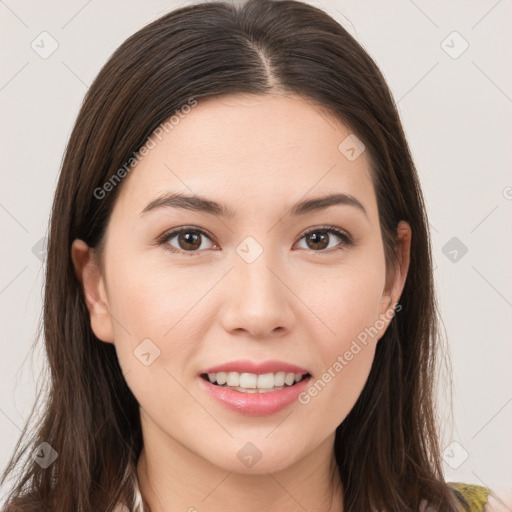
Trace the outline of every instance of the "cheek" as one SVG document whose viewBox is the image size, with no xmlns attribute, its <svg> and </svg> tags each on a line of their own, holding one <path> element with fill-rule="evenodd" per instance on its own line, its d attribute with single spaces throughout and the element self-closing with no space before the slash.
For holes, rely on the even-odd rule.
<svg viewBox="0 0 512 512">
<path fill-rule="evenodd" d="M 319 374 L 315 375 L 308 388 L 299 397 L 299 401 L 310 415 L 317 415 L 322 418 L 322 428 L 331 433 L 340 425 L 350 412 L 362 392 L 370 372 L 375 353 L 373 345 L 359 346 L 348 344 L 347 350 L 340 350 L 333 354 L 331 363 Z"/>
<path fill-rule="evenodd" d="M 299 296 L 307 298 L 305 302 L 311 311 L 322 321 L 317 330 L 317 335 L 314 339 L 325 340 L 324 347 L 331 360 L 338 352 L 347 350 L 351 341 L 375 325 L 379 317 L 385 282 L 385 266 L 383 253 L 376 247 L 374 251 L 361 251 L 353 254 L 339 265 L 316 270 L 316 274 L 300 283 Z"/>
<path fill-rule="evenodd" d="M 114 342 L 119 361 L 128 384 L 136 396 L 150 389 L 150 381 L 159 382 L 158 393 L 173 385 L 172 374 L 180 380 L 179 374 L 193 356 L 202 336 L 194 307 L 208 290 L 209 282 L 202 283 L 193 278 L 192 273 L 181 269 L 174 272 L 155 267 L 150 258 L 122 257 L 113 253 L 108 271 L 109 295 L 109 303 L 115 336 Z M 165 395 L 161 397 L 152 395 L 151 399 L 165 400 Z"/>
<path fill-rule="evenodd" d="M 357 400 L 367 380 L 374 358 L 376 344 L 381 334 L 380 306 L 385 280 L 385 271 L 384 258 L 366 257 L 362 253 L 357 260 L 331 271 L 325 279 L 309 281 L 308 305 L 311 310 L 319 312 L 319 316 L 322 320 L 310 335 L 316 340 L 315 348 L 322 361 L 322 367 L 318 369 L 310 387 L 299 401 L 312 411 L 326 411 L 326 421 L 331 428 L 336 428 L 348 414 Z"/>
<path fill-rule="evenodd" d="M 195 316 L 194 308 L 211 287 L 211 278 L 205 279 L 198 278 L 197 269 L 181 267 L 177 268 L 165 264 L 165 259 L 159 258 L 156 262 L 154 258 L 139 255 L 112 267 L 109 276 L 110 291 L 109 300 L 112 314 L 127 327 L 134 342 L 140 339 L 153 337 L 160 340 L 169 340 L 179 331 L 193 329 L 196 324 L 193 320 Z M 119 337 L 125 337 L 126 331 L 118 325 L 113 325 Z"/>
<path fill-rule="evenodd" d="M 325 414 L 325 427 L 335 429 L 345 418 L 353 407 L 362 391 L 369 375 L 375 354 L 375 349 L 379 336 L 379 331 L 375 329 L 376 315 L 380 297 L 373 286 L 364 287 L 360 282 L 356 285 L 345 282 L 345 286 L 334 296 L 330 296 L 330 301 L 324 296 L 325 306 L 323 310 L 326 314 L 329 330 L 325 327 L 320 329 L 316 337 L 317 342 L 315 348 L 322 361 L 322 367 L 317 369 L 309 387 L 298 400 L 307 407 L 311 407 L 310 411 Z"/>
<path fill-rule="evenodd" d="M 112 288 L 111 312 L 114 319 L 115 343 L 116 353 L 127 384 L 141 406 L 152 416 L 164 419 L 175 417 L 178 407 L 182 418 L 197 414 L 197 403 L 186 390 L 188 384 L 183 377 L 183 369 L 188 367 L 196 355 L 203 337 L 194 306 L 208 289 L 202 291 L 200 286 L 191 285 L 191 276 L 185 279 L 177 278 L 183 274 L 169 272 L 169 277 L 164 273 L 152 269 L 145 265 L 126 262 L 110 273 Z"/>
</svg>

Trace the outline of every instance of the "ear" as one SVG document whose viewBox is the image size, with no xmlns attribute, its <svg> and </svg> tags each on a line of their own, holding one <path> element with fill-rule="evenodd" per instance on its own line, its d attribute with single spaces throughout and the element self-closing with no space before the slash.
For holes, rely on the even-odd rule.
<svg viewBox="0 0 512 512">
<path fill-rule="evenodd" d="M 404 288 L 409 267 L 410 259 L 410 252 L 412 232 L 409 224 L 405 221 L 400 221 L 397 227 L 397 264 L 394 270 L 394 276 L 391 282 L 387 284 L 386 289 L 383 295 L 381 303 L 381 309 L 380 313 L 389 315 L 395 308 L 395 304 L 398 302 Z"/>
<path fill-rule="evenodd" d="M 71 251 L 71 255 L 76 276 L 82 285 L 85 300 L 90 316 L 92 329 L 97 338 L 105 342 L 113 342 L 114 338 L 113 323 L 110 313 L 104 280 L 101 271 L 96 253 L 82 240 L 76 239 L 72 244 Z"/>
</svg>

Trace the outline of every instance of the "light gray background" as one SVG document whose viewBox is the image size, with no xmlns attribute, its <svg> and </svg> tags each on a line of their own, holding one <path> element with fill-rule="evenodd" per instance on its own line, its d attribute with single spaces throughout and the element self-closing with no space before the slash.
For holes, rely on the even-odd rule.
<svg viewBox="0 0 512 512">
<path fill-rule="evenodd" d="M 423 186 L 431 224 L 438 295 L 454 372 L 454 423 L 451 427 L 445 406 L 440 413 L 446 418 L 443 443 L 447 479 L 485 485 L 499 489 L 512 487 L 512 278 L 512 176 L 510 172 L 512 157 L 511 0 L 454 1 L 394 0 L 309 2 L 325 9 L 359 40 L 381 68 L 393 91 Z M 41 309 L 43 275 L 41 241 L 47 233 L 48 217 L 64 148 L 85 92 L 107 57 L 133 32 L 168 11 L 191 2 L 154 0 L 124 1 L 40 1 L 0 0 L 1 73 L 0 78 L 1 175 L 0 216 L 2 245 L 0 271 L 1 338 L 0 469 L 4 469 L 34 400 L 38 375 L 45 364 L 40 346 L 31 358 L 30 349 Z M 39 35 L 46 30 L 59 45 L 52 55 L 43 59 L 30 45 L 48 50 L 52 40 Z M 466 254 L 448 243 L 454 237 L 468 248 Z M 465 52 L 454 58 L 464 46 L 470 44 Z"/>
</svg>

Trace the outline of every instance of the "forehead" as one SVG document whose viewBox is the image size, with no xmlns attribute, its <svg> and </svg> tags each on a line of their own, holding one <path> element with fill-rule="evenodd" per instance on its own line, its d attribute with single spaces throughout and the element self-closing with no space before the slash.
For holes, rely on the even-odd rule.
<svg viewBox="0 0 512 512">
<path fill-rule="evenodd" d="M 304 197 L 326 193 L 341 192 L 357 196 L 371 212 L 374 199 L 368 158 L 365 151 L 355 159 L 348 159 L 342 150 L 344 141 L 351 136 L 351 130 L 333 115 L 307 99 L 292 95 L 240 95 L 202 99 L 186 113 L 175 119 L 172 129 L 162 132 L 159 140 L 153 137 L 155 144 L 124 180 L 119 200 L 121 207 L 142 210 L 149 201 L 169 190 L 204 195 L 230 206 L 232 210 L 253 214 L 283 203 L 295 202 Z"/>
</svg>

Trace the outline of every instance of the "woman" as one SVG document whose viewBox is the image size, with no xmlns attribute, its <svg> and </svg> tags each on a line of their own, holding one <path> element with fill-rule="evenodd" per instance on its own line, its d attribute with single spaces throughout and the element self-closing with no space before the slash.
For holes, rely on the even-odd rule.
<svg viewBox="0 0 512 512">
<path fill-rule="evenodd" d="M 240 7 L 214 2 L 179 8 L 148 25 L 124 42 L 105 65 L 87 93 L 66 150 L 52 210 L 44 306 L 44 334 L 51 372 L 51 387 L 40 428 L 10 462 L 4 478 L 18 466 L 25 450 L 32 454 L 3 510 L 101 511 L 236 510 L 394 511 L 441 510 L 482 510 L 490 489 L 444 482 L 434 413 L 437 325 L 427 218 L 417 175 L 390 91 L 372 59 L 337 22 L 320 10 L 297 1 L 250 0 Z"/>
</svg>

